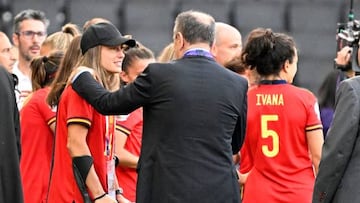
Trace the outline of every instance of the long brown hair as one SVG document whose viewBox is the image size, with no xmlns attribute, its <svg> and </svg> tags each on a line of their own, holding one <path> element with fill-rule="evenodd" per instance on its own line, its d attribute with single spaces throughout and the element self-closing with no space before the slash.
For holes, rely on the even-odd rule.
<svg viewBox="0 0 360 203">
<path fill-rule="evenodd" d="M 81 56 L 80 44 L 81 36 L 76 36 L 71 42 L 64 56 L 64 58 L 61 64 L 60 65 L 59 70 L 52 84 L 51 85 L 51 89 L 48 95 L 47 99 L 47 103 L 51 106 L 57 106 L 61 95 L 67 83 L 67 81 L 71 73 L 76 66 L 80 59 L 82 55 Z"/>
<path fill-rule="evenodd" d="M 47 46 L 51 47 L 51 50 L 62 50 L 65 52 L 69 46 L 74 37 L 80 35 L 81 33 L 77 25 L 69 23 L 67 24 L 66 24 L 62 27 L 61 31 L 56 32 L 48 36 L 43 43 L 42 46 Z"/>
<path fill-rule="evenodd" d="M 107 90 L 112 91 L 119 89 L 120 85 L 120 79 L 119 74 L 116 74 L 108 72 L 105 68 L 101 66 L 101 52 L 102 44 L 97 46 L 89 49 L 83 56 L 80 61 L 78 65 L 78 67 L 82 66 L 94 69 L 99 81 Z"/>
</svg>

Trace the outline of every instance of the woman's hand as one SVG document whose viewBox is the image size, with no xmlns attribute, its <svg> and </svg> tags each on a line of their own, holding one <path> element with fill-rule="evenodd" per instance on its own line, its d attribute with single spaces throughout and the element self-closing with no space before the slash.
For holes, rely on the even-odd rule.
<svg viewBox="0 0 360 203">
<path fill-rule="evenodd" d="M 101 198 L 94 201 L 94 203 L 118 203 L 117 200 L 114 199 L 110 196 L 106 194 L 105 196 Z"/>
<path fill-rule="evenodd" d="M 132 203 L 132 202 L 125 198 L 123 195 L 119 194 L 117 195 L 116 196 L 117 202 L 120 203 Z"/>
</svg>

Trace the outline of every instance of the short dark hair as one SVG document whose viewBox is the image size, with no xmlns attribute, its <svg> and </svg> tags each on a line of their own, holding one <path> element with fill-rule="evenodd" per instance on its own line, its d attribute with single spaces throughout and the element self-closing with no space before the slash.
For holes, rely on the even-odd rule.
<svg viewBox="0 0 360 203">
<path fill-rule="evenodd" d="M 288 35 L 284 33 L 275 33 L 270 29 L 260 28 L 256 28 L 249 33 L 248 38 L 242 51 L 241 57 L 243 66 L 248 67 L 251 69 L 256 69 L 258 73 L 262 76 L 266 76 L 279 73 L 287 59 L 292 64 L 296 49 L 296 45 L 294 39 Z"/>
<path fill-rule="evenodd" d="M 186 11 L 181 13 L 176 17 L 175 21 L 174 34 L 180 32 L 183 36 L 186 41 L 192 44 L 200 42 L 207 43 L 211 46 L 214 42 L 215 34 L 215 21 L 213 17 L 208 14 L 202 12 L 190 10 L 191 11 Z M 206 17 L 209 19 L 202 19 L 198 16 L 201 15 Z"/>
<path fill-rule="evenodd" d="M 225 64 L 224 67 L 236 73 L 241 74 L 245 74 L 245 73 L 247 69 L 248 68 L 241 63 L 241 58 L 239 57 L 237 57 L 233 59 Z"/>
<path fill-rule="evenodd" d="M 14 17 L 14 30 L 13 30 L 15 33 L 20 31 L 20 24 L 22 21 L 30 19 L 42 21 L 47 29 L 47 26 L 48 28 L 50 22 L 49 21 L 46 17 L 44 12 L 39 10 L 28 9 L 20 12 Z"/>
</svg>

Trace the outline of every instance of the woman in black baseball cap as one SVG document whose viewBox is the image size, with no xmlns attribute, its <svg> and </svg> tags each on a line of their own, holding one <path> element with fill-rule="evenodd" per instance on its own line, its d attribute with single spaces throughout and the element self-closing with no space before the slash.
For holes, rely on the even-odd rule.
<svg viewBox="0 0 360 203">
<path fill-rule="evenodd" d="M 114 137 L 116 132 L 115 127 L 115 116 L 104 116 L 99 113 L 73 90 L 71 84 L 65 88 L 60 99 L 57 111 L 57 121 L 55 142 L 54 165 L 52 173 L 48 198 L 48 202 L 115 202 L 129 203 L 122 195 L 122 190 L 118 185 L 115 173 Z M 114 25 L 108 22 L 103 22 L 89 26 L 82 35 L 80 46 L 83 55 L 74 71 L 77 72 L 83 68 L 91 69 L 99 82 L 107 89 L 111 91 L 115 91 L 120 87 L 119 82 L 119 76 L 124 56 L 124 50 L 128 47 L 132 47 L 136 45 L 136 40 L 125 38 Z"/>
<path fill-rule="evenodd" d="M 88 27 L 85 31 L 82 37 L 81 44 L 81 49 L 83 54 L 85 54 L 89 49 L 94 47 L 98 45 L 100 45 L 112 47 L 122 45 L 128 45 L 129 47 L 133 47 L 137 44 L 135 40 L 124 37 L 114 25 L 110 23 L 102 22 L 100 23 L 94 24 Z"/>
</svg>

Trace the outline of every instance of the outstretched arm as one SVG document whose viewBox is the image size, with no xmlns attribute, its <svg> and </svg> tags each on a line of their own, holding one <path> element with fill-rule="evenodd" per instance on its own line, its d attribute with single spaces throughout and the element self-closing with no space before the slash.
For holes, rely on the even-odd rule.
<svg viewBox="0 0 360 203">
<path fill-rule="evenodd" d="M 106 115 L 127 114 L 139 107 L 145 103 L 149 97 L 148 93 L 150 85 L 149 80 L 147 74 L 141 74 L 134 82 L 119 90 L 115 92 L 110 92 L 103 88 L 93 77 L 89 72 L 85 71 L 80 73 L 79 75 L 74 78 L 72 85 L 73 89 L 99 112 Z"/>
</svg>

